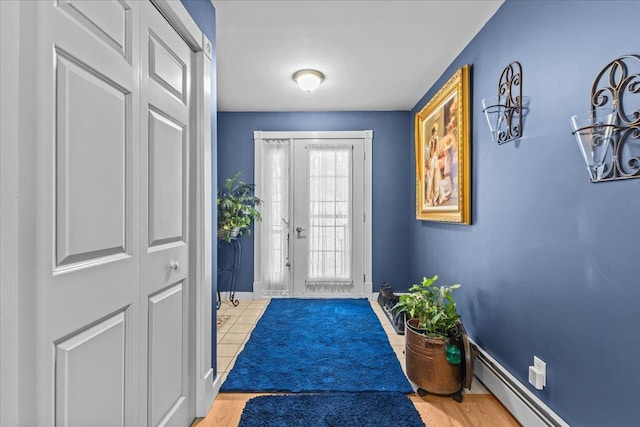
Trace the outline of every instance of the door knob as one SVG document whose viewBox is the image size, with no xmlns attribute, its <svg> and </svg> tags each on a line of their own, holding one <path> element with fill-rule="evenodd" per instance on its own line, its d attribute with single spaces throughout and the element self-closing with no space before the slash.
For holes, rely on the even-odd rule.
<svg viewBox="0 0 640 427">
<path fill-rule="evenodd" d="M 176 271 L 179 269 L 179 262 L 175 261 L 171 261 L 169 264 L 170 269 L 172 269 Z"/>
<path fill-rule="evenodd" d="M 296 226 L 296 230 L 298 233 L 302 233 L 301 232 L 306 230 L 305 228 L 298 226 L 297 228 Z"/>
</svg>

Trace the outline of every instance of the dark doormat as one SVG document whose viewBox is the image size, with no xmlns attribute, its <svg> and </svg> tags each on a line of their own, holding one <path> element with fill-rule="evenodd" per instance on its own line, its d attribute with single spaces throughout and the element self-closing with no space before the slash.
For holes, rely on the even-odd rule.
<svg viewBox="0 0 640 427">
<path fill-rule="evenodd" d="M 247 402 L 238 427 L 310 427 L 387 427 L 391 426 L 414 427 L 424 427 L 425 425 L 410 399 L 402 393 L 390 392 L 376 392 L 372 393 L 341 393 L 307 394 L 260 396 L 251 399 Z"/>
</svg>

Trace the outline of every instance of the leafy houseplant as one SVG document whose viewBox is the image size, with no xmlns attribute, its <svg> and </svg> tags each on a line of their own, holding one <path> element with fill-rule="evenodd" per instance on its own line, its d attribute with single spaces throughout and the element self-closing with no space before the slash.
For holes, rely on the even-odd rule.
<svg viewBox="0 0 640 427">
<path fill-rule="evenodd" d="M 234 177 L 226 179 L 224 187 L 217 192 L 217 209 L 218 231 L 218 238 L 228 242 L 244 234 L 244 232 L 251 233 L 250 226 L 252 221 L 261 219 L 260 213 L 256 208 L 262 201 L 254 195 L 255 185 L 243 183 L 240 179 L 242 172 L 238 172 Z"/>
<path fill-rule="evenodd" d="M 460 317 L 458 313 L 455 301 L 451 292 L 461 286 L 458 284 L 447 286 L 433 286 L 439 276 L 435 275 L 431 278 L 424 277 L 422 283 L 414 285 L 409 289 L 410 293 L 399 296 L 399 302 L 392 308 L 396 312 L 405 312 L 407 319 L 418 318 L 418 329 L 424 330 L 426 336 L 437 338 L 445 338 L 452 335 L 452 331 L 456 330 Z"/>
<path fill-rule="evenodd" d="M 470 388 L 470 379 L 473 375 L 473 368 L 468 368 L 472 356 L 466 335 L 462 326 L 452 291 L 461 285 L 439 286 L 434 285 L 439 276 L 435 275 L 430 278 L 424 277 L 422 283 L 412 285 L 408 294 L 400 295 L 398 303 L 391 309 L 396 313 L 404 313 L 406 317 L 405 339 L 406 370 L 407 376 L 418 388 L 418 393 L 422 396 L 429 393 L 451 395 L 456 401 L 461 402 L 463 383 Z M 465 360 L 464 368 L 460 363 Z"/>
</svg>

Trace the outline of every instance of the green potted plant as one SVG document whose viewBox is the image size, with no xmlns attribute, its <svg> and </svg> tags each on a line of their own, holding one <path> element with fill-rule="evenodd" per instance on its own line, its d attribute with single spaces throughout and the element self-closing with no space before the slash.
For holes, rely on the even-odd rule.
<svg viewBox="0 0 640 427">
<path fill-rule="evenodd" d="M 461 286 L 458 284 L 447 286 L 433 286 L 438 279 L 437 274 L 431 278 L 424 277 L 422 283 L 412 285 L 408 294 L 401 295 L 398 302 L 393 309 L 397 312 L 403 312 L 407 315 L 407 319 L 418 319 L 414 322 L 414 328 L 422 331 L 424 335 L 435 338 L 445 338 L 449 336 L 450 332 L 456 328 L 460 317 L 458 313 L 455 301 L 451 292 Z"/>
<path fill-rule="evenodd" d="M 256 207 L 260 205 L 261 200 L 254 195 L 255 185 L 242 182 L 240 179 L 242 172 L 238 172 L 234 177 L 226 179 L 224 187 L 217 192 L 217 209 L 218 231 L 218 238 L 224 240 L 228 243 L 247 232 L 247 235 L 251 233 L 250 226 L 253 220 L 260 220 L 261 216 Z"/>
<path fill-rule="evenodd" d="M 404 313 L 406 318 L 406 345 L 405 352 L 407 376 L 418 388 L 418 394 L 423 395 L 429 393 L 451 395 L 457 401 L 461 401 L 463 380 L 466 386 L 470 387 L 470 377 L 472 377 L 472 356 L 470 346 L 460 319 L 452 292 L 461 285 L 435 286 L 439 276 L 435 275 L 430 278 L 424 277 L 422 283 L 412 285 L 408 294 L 400 295 L 398 303 L 392 308 L 395 313 Z M 466 362 L 463 367 L 462 361 Z"/>
</svg>

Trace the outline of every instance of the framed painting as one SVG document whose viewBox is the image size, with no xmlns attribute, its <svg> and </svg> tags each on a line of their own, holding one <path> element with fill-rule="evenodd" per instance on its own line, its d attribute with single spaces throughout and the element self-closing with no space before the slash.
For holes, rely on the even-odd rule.
<svg viewBox="0 0 640 427">
<path fill-rule="evenodd" d="M 471 222 L 470 209 L 471 205 L 470 194 L 470 122 L 469 103 L 470 89 L 469 64 L 458 69 L 455 73 L 415 117 L 416 187 L 416 218 L 422 220 L 467 224 Z"/>
</svg>

